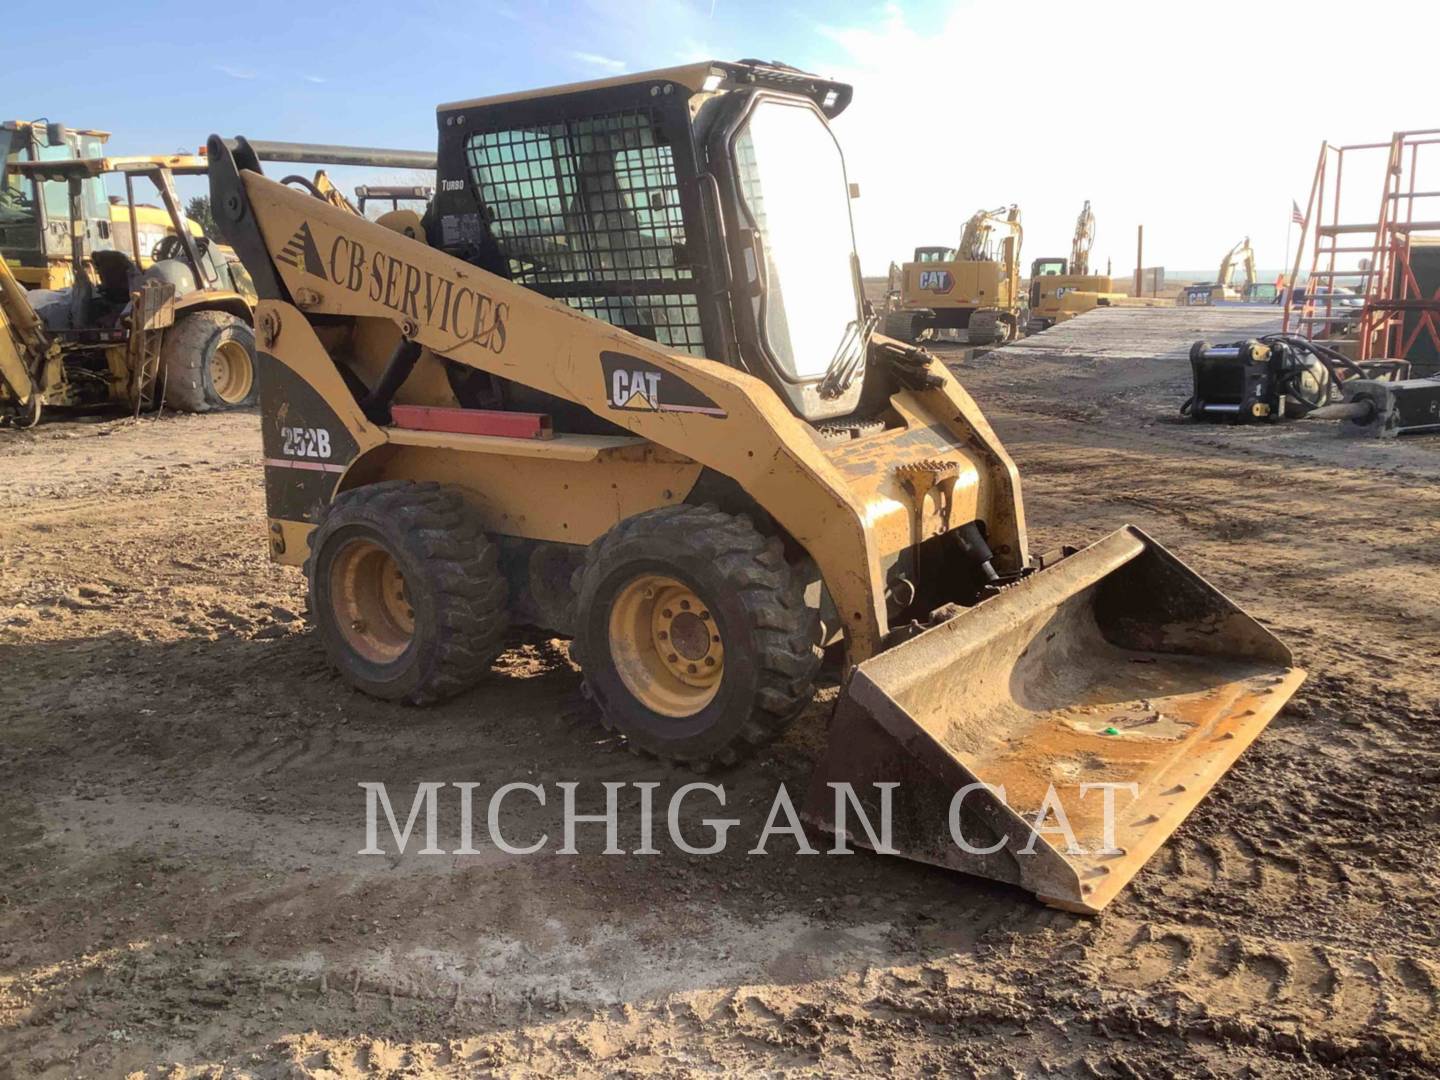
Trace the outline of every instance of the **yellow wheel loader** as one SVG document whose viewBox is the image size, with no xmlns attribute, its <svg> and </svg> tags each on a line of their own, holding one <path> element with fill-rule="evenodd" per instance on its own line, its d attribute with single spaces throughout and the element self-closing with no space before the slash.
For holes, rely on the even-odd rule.
<svg viewBox="0 0 1440 1080">
<path fill-rule="evenodd" d="M 1019 269 L 1022 231 L 1018 206 L 976 212 L 967 222 L 958 248 L 916 247 L 913 260 L 901 265 L 883 327 L 886 335 L 913 345 L 947 330 L 964 330 L 968 344 L 991 345 L 1011 340 L 1023 334 L 1026 321 Z"/>
<path fill-rule="evenodd" d="M 1038 333 L 1099 307 L 1153 307 L 1172 306 L 1172 301 L 1158 298 L 1133 297 L 1115 291 L 1112 276 L 1089 273 L 1089 258 L 1095 235 L 1095 217 L 1087 199 L 1076 222 L 1070 258 L 1041 258 L 1033 261 L 1030 272 L 1028 333 Z"/>
<path fill-rule="evenodd" d="M 1303 679 L 1283 644 L 1142 532 L 1127 526 L 1082 551 L 1031 554 L 1015 465 L 968 394 L 930 353 L 876 334 L 863 306 L 843 157 L 828 123 L 851 99 L 850 87 L 778 65 L 714 62 L 439 107 L 438 178 L 423 240 L 383 227 L 266 177 L 246 140 L 210 139 L 212 206 L 259 288 L 257 342 L 271 558 L 305 570 L 311 619 L 331 661 L 355 688 L 383 699 L 419 704 L 454 695 L 484 678 L 510 624 L 568 635 L 603 723 L 643 751 L 697 767 L 730 766 L 780 734 L 809 702 L 825 648 L 842 657 L 846 684 L 802 814 L 818 828 L 857 834 L 855 814 L 836 819 L 836 785 L 848 784 L 878 830 L 850 841 L 1014 883 L 1067 910 L 1095 912 L 1113 897 L 1262 730 Z M 1058 805 L 1071 838 L 1052 835 Z"/>
<path fill-rule="evenodd" d="M 203 412 L 252 404 L 258 395 L 253 359 L 254 288 L 242 263 L 223 247 L 191 234 L 180 214 L 173 187 L 174 173 L 204 174 L 208 167 L 203 158 L 175 157 L 87 158 L 20 162 L 12 166 L 15 175 L 43 186 L 59 185 L 66 190 L 73 279 L 68 288 L 25 290 L 6 264 L 0 267 L 0 419 L 20 427 L 36 424 L 45 408 L 121 405 L 137 412 L 162 402 L 182 411 Z M 144 250 L 134 183 L 137 178 L 151 180 L 174 227 L 154 246 L 149 266 L 143 269 L 125 250 L 86 248 L 83 221 L 87 184 L 109 173 L 123 176 L 126 183 L 129 251 Z"/>
</svg>

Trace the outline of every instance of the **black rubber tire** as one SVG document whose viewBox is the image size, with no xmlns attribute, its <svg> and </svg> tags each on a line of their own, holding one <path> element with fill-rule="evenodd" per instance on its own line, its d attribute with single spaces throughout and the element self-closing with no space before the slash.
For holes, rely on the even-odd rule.
<svg viewBox="0 0 1440 1080">
<path fill-rule="evenodd" d="M 166 405 L 179 411 L 200 413 L 252 406 L 258 398 L 258 381 L 255 377 L 255 354 L 253 329 L 240 318 L 225 312 L 206 310 L 181 315 L 172 326 L 164 331 L 160 357 L 160 378 Z M 243 400 L 228 404 L 217 392 L 212 381 L 211 359 L 217 347 L 228 340 L 237 340 L 244 344 L 251 360 L 250 388 Z"/>
<path fill-rule="evenodd" d="M 809 702 L 820 663 L 818 615 L 805 604 L 802 586 L 786 561 L 780 540 L 762 536 L 747 517 L 730 515 L 710 506 L 681 505 L 645 512 L 620 523 L 590 546 L 579 580 L 574 655 L 583 670 L 587 692 L 599 707 L 605 728 L 624 734 L 632 748 L 699 768 L 730 765 L 779 736 Z M 609 645 L 610 607 L 623 586 L 644 572 L 662 572 L 689 584 L 715 613 L 725 649 L 725 671 L 714 699 L 695 715 L 681 719 L 654 712 L 632 695 L 618 673 Z"/>
<path fill-rule="evenodd" d="M 399 480 L 376 483 L 342 493 L 329 508 L 320 526 L 311 534 L 311 551 L 304 567 L 308 581 L 307 618 L 318 630 L 329 660 L 354 687 L 374 697 L 419 705 L 442 700 L 468 689 L 485 676 L 501 650 L 508 623 L 506 582 L 498 565 L 497 550 L 482 531 L 478 516 L 459 494 L 436 483 Z M 401 657 L 383 666 L 356 653 L 338 627 L 330 593 L 331 563 L 346 541 L 357 536 L 383 546 L 398 563 L 415 617 L 414 637 Z"/>
</svg>

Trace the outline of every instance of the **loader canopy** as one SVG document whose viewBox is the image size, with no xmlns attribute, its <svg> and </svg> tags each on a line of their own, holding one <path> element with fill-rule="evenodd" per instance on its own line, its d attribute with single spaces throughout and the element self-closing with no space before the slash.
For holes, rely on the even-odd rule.
<svg viewBox="0 0 1440 1080">
<path fill-rule="evenodd" d="M 652 72 L 538 92 L 440 106 L 437 189 L 431 217 L 433 246 L 669 349 L 744 369 L 765 379 L 797 415 L 814 422 L 849 414 L 859 405 L 867 340 L 843 157 L 827 122 L 849 103 L 850 87 L 782 66 L 743 60 Z M 530 403 L 560 416 L 554 402 Z"/>
<path fill-rule="evenodd" d="M 857 667 L 838 708 L 825 760 L 813 778 L 806 818 L 834 832 L 832 783 L 849 782 L 878 821 L 878 784 L 893 783 L 893 853 L 1017 884 L 1058 908 L 1097 912 L 1128 882 L 1267 724 L 1303 679 L 1285 646 L 1205 581 L 1138 530 L 1128 527 Z"/>
</svg>

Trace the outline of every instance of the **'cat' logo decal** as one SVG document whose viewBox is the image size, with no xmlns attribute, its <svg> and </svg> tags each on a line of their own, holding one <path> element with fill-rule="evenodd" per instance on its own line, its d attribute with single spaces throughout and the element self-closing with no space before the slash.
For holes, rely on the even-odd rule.
<svg viewBox="0 0 1440 1080">
<path fill-rule="evenodd" d="M 643 359 L 608 351 L 601 354 L 602 369 L 605 381 L 607 403 L 610 408 L 621 411 L 680 412 L 722 418 L 728 415 L 713 400 L 681 378 Z"/>
</svg>

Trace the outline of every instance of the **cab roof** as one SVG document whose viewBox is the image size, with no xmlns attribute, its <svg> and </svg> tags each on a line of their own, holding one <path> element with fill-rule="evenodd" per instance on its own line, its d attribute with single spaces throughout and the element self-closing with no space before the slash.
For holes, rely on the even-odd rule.
<svg viewBox="0 0 1440 1080">
<path fill-rule="evenodd" d="M 177 175 L 206 175 L 208 171 L 208 159 L 193 155 L 161 155 L 60 159 L 56 160 L 14 162 L 11 167 L 19 174 L 33 176 L 43 180 L 65 180 L 71 177 L 88 178 L 110 173 L 148 174 L 163 169 Z"/>
<path fill-rule="evenodd" d="M 20 120 L 8 120 L 0 124 L 0 128 L 15 130 L 29 129 L 39 126 L 43 126 L 43 122 Z M 67 130 L 76 134 L 107 139 L 111 136 L 112 132 L 96 129 L 75 128 L 67 126 Z"/>
<path fill-rule="evenodd" d="M 753 86 L 787 91 L 811 98 L 828 118 L 836 116 L 848 106 L 854 91 L 850 85 L 821 77 L 780 63 L 746 59 L 733 62 L 709 60 L 674 67 L 442 104 L 436 108 L 439 113 L 490 106 L 645 83 L 673 83 L 686 87 L 692 94 Z"/>
</svg>

